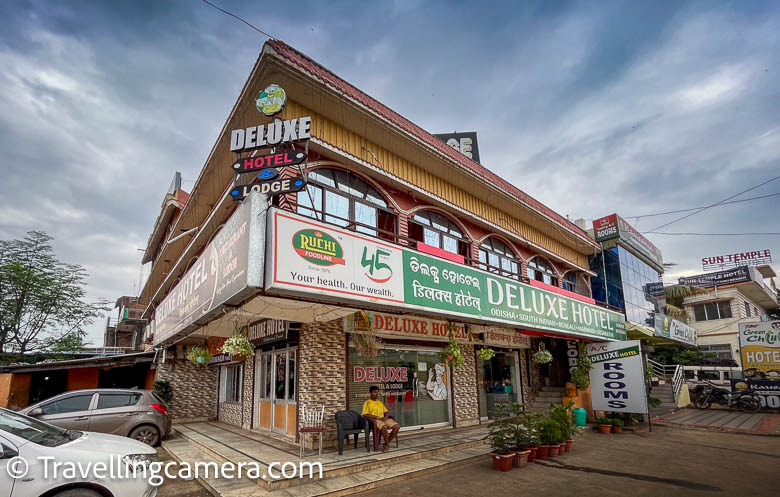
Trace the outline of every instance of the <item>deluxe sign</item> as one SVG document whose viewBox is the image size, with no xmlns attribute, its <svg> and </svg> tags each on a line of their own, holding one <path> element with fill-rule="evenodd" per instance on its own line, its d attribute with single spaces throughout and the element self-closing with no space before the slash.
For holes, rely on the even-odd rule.
<svg viewBox="0 0 780 497">
<path fill-rule="evenodd" d="M 238 159 L 231 167 L 237 174 L 262 171 L 268 168 L 276 168 L 297 165 L 303 162 L 307 156 L 304 151 L 288 149 L 280 151 L 276 153 Z"/>
<path fill-rule="evenodd" d="M 369 320 L 369 324 L 372 332 L 379 336 L 391 338 L 401 338 L 415 340 L 445 342 L 450 341 L 446 321 L 414 316 L 392 314 L 368 311 L 363 311 Z M 530 348 L 530 341 L 528 336 L 518 334 L 515 330 L 491 327 L 466 325 L 462 323 L 452 323 L 453 335 L 457 343 L 465 344 L 482 345 L 510 348 Z M 358 313 L 343 318 L 344 330 L 349 333 L 363 333 L 367 331 Z"/>
<path fill-rule="evenodd" d="M 592 360 L 592 367 L 590 371 L 590 377 L 592 404 L 594 410 L 634 413 L 648 413 L 645 389 L 645 373 L 642 361 L 640 340 L 616 342 L 590 343 L 586 345 L 586 355 Z"/>
<path fill-rule="evenodd" d="M 311 116 L 281 121 L 275 120 L 270 123 L 231 131 L 230 148 L 231 153 L 245 150 L 249 150 L 310 139 Z"/>
<path fill-rule="evenodd" d="M 264 319 L 248 325 L 247 330 L 247 336 L 249 341 L 260 345 L 286 340 L 289 327 L 289 322 L 275 319 Z"/>
<path fill-rule="evenodd" d="M 756 266 L 772 263 L 771 252 L 768 248 L 760 250 L 701 258 L 702 268 L 705 271 L 716 269 L 723 269 L 732 268 L 740 266 Z"/>
<path fill-rule="evenodd" d="M 269 292 L 315 295 L 329 301 L 367 303 L 405 310 L 416 309 L 447 316 L 458 316 L 516 327 L 520 326 L 575 336 L 611 340 L 622 340 L 626 338 L 624 315 L 609 310 L 491 273 L 406 249 L 368 236 L 319 223 L 303 217 L 273 209 L 269 213 L 266 288 Z"/>
<path fill-rule="evenodd" d="M 739 323 L 739 337 L 742 366 L 746 378 L 768 378 L 780 381 L 780 320 L 753 323 Z"/>
<path fill-rule="evenodd" d="M 155 315 L 156 327 L 154 335 L 154 345 L 158 344 L 177 335 L 184 335 L 188 328 L 194 329 L 198 323 L 218 312 L 222 304 L 237 299 L 248 289 L 262 286 L 264 255 L 263 250 L 266 218 L 263 214 L 267 207 L 266 197 L 253 194 L 247 201 L 240 205 L 205 249 L 193 265 L 156 308 Z"/>
<path fill-rule="evenodd" d="M 458 133 L 433 134 L 433 136 L 443 141 L 448 145 L 479 164 L 480 159 L 476 132 L 462 132 Z"/>
<path fill-rule="evenodd" d="M 666 338 L 690 345 L 696 346 L 697 342 L 697 333 L 696 329 L 682 322 L 661 313 L 656 313 L 654 317 L 654 335 L 660 337 Z"/>
<path fill-rule="evenodd" d="M 242 200 L 248 196 L 253 191 L 263 194 L 276 195 L 300 191 L 304 188 L 305 182 L 302 177 L 294 177 L 290 178 L 280 178 L 256 184 L 244 185 L 239 185 L 233 188 L 230 193 L 233 200 L 238 201 Z"/>
</svg>

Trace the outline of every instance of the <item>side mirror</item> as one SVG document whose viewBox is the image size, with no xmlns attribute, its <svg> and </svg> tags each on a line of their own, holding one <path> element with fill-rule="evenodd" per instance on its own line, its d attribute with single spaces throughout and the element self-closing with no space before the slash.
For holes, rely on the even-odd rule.
<svg viewBox="0 0 780 497">
<path fill-rule="evenodd" d="M 41 408 L 35 408 L 31 410 L 27 415 L 31 417 L 35 417 L 39 416 L 43 414 L 43 412 Z"/>
<path fill-rule="evenodd" d="M 6 444 L 0 444 L 0 459 L 9 459 L 18 456 L 18 451 L 5 445 Z"/>
</svg>

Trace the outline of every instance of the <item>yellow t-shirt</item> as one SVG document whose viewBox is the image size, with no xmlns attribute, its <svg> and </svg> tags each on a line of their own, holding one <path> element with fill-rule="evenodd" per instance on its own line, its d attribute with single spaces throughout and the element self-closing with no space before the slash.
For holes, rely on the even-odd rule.
<svg viewBox="0 0 780 497">
<path fill-rule="evenodd" d="M 384 405 L 382 401 L 369 399 L 365 401 L 362 412 L 363 415 L 367 414 L 382 418 L 387 410 Z"/>
</svg>

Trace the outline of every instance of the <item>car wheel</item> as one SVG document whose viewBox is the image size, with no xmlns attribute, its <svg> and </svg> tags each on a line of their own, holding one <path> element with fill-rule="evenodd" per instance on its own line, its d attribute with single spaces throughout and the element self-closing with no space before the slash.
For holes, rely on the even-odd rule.
<svg viewBox="0 0 780 497">
<path fill-rule="evenodd" d="M 142 425 L 133 429 L 129 435 L 129 437 L 153 447 L 157 446 L 160 440 L 160 434 L 156 427 L 149 425 Z"/>
<path fill-rule="evenodd" d="M 72 488 L 56 494 L 51 497 L 102 497 L 104 496 L 100 493 L 91 489 L 83 488 Z"/>
</svg>

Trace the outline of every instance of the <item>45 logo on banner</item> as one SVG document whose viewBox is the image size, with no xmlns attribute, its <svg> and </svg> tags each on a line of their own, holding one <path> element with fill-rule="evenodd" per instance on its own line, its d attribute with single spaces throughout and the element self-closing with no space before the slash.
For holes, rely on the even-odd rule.
<svg viewBox="0 0 780 497">
<path fill-rule="evenodd" d="M 390 253 L 384 250 L 377 248 L 375 250 L 369 257 L 368 247 L 364 246 L 361 262 L 362 267 L 368 268 L 368 272 L 364 275 L 376 283 L 384 283 L 391 279 L 393 273 L 391 267 L 384 261 L 388 260 Z M 375 270 L 377 274 L 375 275 Z"/>
</svg>

